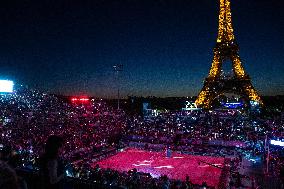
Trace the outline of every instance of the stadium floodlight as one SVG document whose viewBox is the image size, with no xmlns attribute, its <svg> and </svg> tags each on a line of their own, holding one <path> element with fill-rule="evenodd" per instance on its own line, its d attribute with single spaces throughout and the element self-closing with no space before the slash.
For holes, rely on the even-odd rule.
<svg viewBox="0 0 284 189">
<path fill-rule="evenodd" d="M 13 91 L 14 86 L 14 82 L 9 80 L 0 80 L 0 93 L 12 93 Z"/>
</svg>

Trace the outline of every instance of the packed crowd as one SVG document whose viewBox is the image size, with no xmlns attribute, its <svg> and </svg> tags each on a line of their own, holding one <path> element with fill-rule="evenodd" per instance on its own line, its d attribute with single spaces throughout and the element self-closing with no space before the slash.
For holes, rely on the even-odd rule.
<svg viewBox="0 0 284 189">
<path fill-rule="evenodd" d="M 200 145 L 211 140 L 234 141 L 242 141 L 248 143 L 250 147 L 255 147 L 258 140 L 263 138 L 267 132 L 274 136 L 281 137 L 282 131 L 284 127 L 280 123 L 273 120 L 263 120 L 257 117 L 253 119 L 249 116 L 245 115 L 238 111 L 216 112 L 204 112 L 200 111 L 186 112 L 176 112 L 164 113 L 154 117 L 150 117 L 146 119 L 141 116 L 129 116 L 122 110 L 118 110 L 109 106 L 103 100 L 93 100 L 88 103 L 82 104 L 73 104 L 56 96 L 29 89 L 22 87 L 12 94 L 0 95 L 0 148 L 8 146 L 21 156 L 20 160 L 25 161 L 17 164 L 34 167 L 36 160 L 44 150 L 44 145 L 49 135 L 56 135 L 60 136 L 64 139 L 65 144 L 61 154 L 63 159 L 68 162 L 81 162 L 74 168 L 79 175 L 71 175 L 75 177 L 85 177 L 82 175 L 88 175 L 88 179 L 99 178 L 95 180 L 109 184 L 123 185 L 127 188 L 131 188 L 132 184 L 142 183 L 141 179 L 135 180 L 135 182 L 126 182 L 135 178 L 138 173 L 129 172 L 121 174 L 112 170 L 97 171 L 86 168 L 103 149 L 108 149 L 115 148 L 122 145 L 121 141 L 129 142 L 129 138 L 136 136 L 136 142 L 144 142 L 150 144 L 163 144 L 172 145 L 178 149 L 179 146 L 187 146 L 187 151 L 195 151 L 194 145 L 201 141 Z M 179 186 L 185 186 L 186 182 L 171 181 L 165 177 L 158 179 L 151 178 L 147 175 L 142 174 L 138 177 L 143 179 L 143 184 L 146 184 L 148 188 L 157 188 L 156 185 L 161 187 L 165 183 L 171 183 L 179 188 L 184 188 Z M 207 152 L 209 147 L 202 149 Z M 196 150 L 201 150 L 199 146 Z"/>
<path fill-rule="evenodd" d="M 44 143 L 49 135 L 58 135 L 63 137 L 66 143 L 63 153 L 66 159 L 72 159 L 75 153 L 81 153 L 90 154 L 89 151 L 92 151 L 95 146 L 109 146 L 114 144 L 120 135 L 121 130 L 125 127 L 125 113 L 121 111 L 117 111 L 108 106 L 102 101 L 98 101 L 82 105 L 78 105 L 71 104 L 51 95 L 32 90 L 22 89 L 12 94 L 0 96 L 0 117 L 1 121 L 0 129 L 1 133 L 0 144 L 11 146 L 21 154 L 26 155 L 38 156 L 42 152 Z"/>
<path fill-rule="evenodd" d="M 220 112 L 216 111 L 212 112 L 192 111 L 194 112 L 176 112 L 164 113 L 157 116 L 149 118 L 145 121 L 142 117 L 138 118 L 134 118 L 130 128 L 128 130 L 128 134 L 151 137 L 154 141 L 164 137 L 166 137 L 173 140 L 178 134 L 181 135 L 181 139 L 202 139 L 206 140 L 219 139 L 226 141 L 249 141 L 254 139 L 254 137 L 259 137 L 264 136 L 265 131 L 270 129 L 269 125 L 261 119 L 251 119 L 247 116 L 242 114 L 238 111 L 229 112 Z"/>
</svg>

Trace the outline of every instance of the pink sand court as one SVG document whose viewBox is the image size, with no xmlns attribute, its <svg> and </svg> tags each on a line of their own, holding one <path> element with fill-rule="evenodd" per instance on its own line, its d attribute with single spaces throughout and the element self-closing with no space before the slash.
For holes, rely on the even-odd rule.
<svg viewBox="0 0 284 189">
<path fill-rule="evenodd" d="M 100 161 L 96 163 L 102 168 L 110 168 L 121 172 L 130 170 L 136 168 L 140 172 L 150 173 L 154 177 L 158 177 L 162 175 L 167 175 L 170 179 L 174 179 L 185 180 L 186 175 L 189 176 L 191 181 L 195 184 L 201 184 L 205 181 L 209 186 L 217 187 L 220 181 L 222 171 L 223 170 L 214 166 L 224 167 L 225 158 L 221 157 L 201 156 L 189 155 L 181 154 L 173 152 L 171 157 L 169 158 L 166 157 L 164 152 L 153 152 L 142 150 L 137 149 L 129 148 L 110 157 Z M 213 164 L 213 166 L 209 165 L 205 163 Z"/>
</svg>

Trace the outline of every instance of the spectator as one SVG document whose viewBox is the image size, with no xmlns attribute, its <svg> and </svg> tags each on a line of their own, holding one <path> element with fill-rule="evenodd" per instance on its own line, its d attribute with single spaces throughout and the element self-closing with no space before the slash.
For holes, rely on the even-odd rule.
<svg viewBox="0 0 284 189">
<path fill-rule="evenodd" d="M 3 189 L 19 189 L 18 183 L 18 179 L 16 174 L 14 170 L 6 163 L 2 161 L 0 161 L 0 188 Z"/>
<path fill-rule="evenodd" d="M 64 167 L 62 162 L 59 158 L 59 154 L 60 150 L 63 145 L 63 139 L 60 137 L 53 135 L 48 138 L 45 148 L 45 152 L 41 158 L 40 161 L 40 165 L 42 181 L 44 188 L 49 189 L 49 188 L 58 189 L 63 187 L 63 181 L 65 173 L 64 172 Z"/>
<path fill-rule="evenodd" d="M 193 185 L 191 181 L 190 180 L 189 176 L 187 174 L 186 176 L 185 187 L 183 188 L 188 189 L 192 189 L 193 187 Z"/>
</svg>

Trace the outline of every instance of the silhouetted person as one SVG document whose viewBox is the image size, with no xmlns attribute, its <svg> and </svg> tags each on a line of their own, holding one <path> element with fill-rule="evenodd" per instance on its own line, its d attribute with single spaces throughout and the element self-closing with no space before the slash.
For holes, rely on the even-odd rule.
<svg viewBox="0 0 284 189">
<path fill-rule="evenodd" d="M 192 189 L 193 187 L 193 185 L 191 181 L 190 180 L 189 176 L 187 174 L 186 176 L 185 187 L 183 188 L 188 189 Z"/>
<path fill-rule="evenodd" d="M 237 188 L 242 187 L 242 181 L 241 176 L 239 172 L 237 172 L 236 179 L 236 187 L 239 187 Z"/>
<path fill-rule="evenodd" d="M 4 165 L 3 163 L 7 164 L 13 172 L 15 172 L 14 170 L 20 165 L 21 159 L 19 155 L 14 153 L 13 154 L 13 150 L 11 146 L 7 145 L 2 149 L 0 157 L 0 161 L 2 161 L 2 165 Z M 27 189 L 27 185 L 25 179 L 19 176 L 17 176 L 17 184 L 19 189 Z M 2 189 L 1 185 L 0 184 L 0 189 Z M 3 174 L 4 173 L 0 173 L 1 174 Z M 2 176 L 4 175 L 0 175 Z M 8 171 L 9 173 L 9 170 Z"/>
<path fill-rule="evenodd" d="M 3 189 L 19 189 L 17 176 L 14 170 L 6 163 L 2 161 L 0 161 L 0 188 Z"/>
<path fill-rule="evenodd" d="M 9 162 L 11 158 L 12 150 L 11 146 L 7 145 L 8 146 L 3 146 L 5 147 L 1 150 L 0 155 L 0 160 L 4 162 L 9 164 Z"/>
<path fill-rule="evenodd" d="M 207 189 L 207 183 L 206 182 L 202 182 L 202 184 L 201 188 L 203 189 Z"/>
<path fill-rule="evenodd" d="M 41 158 L 40 159 L 40 170 L 41 180 L 43 188 L 46 189 L 52 188 L 53 189 L 58 189 L 63 188 L 63 181 L 65 174 L 64 166 L 61 160 L 60 161 L 59 154 L 60 150 L 63 145 L 63 140 L 62 138 L 58 136 L 52 135 L 51 137 L 50 135 L 45 146 L 45 152 Z"/>
</svg>

